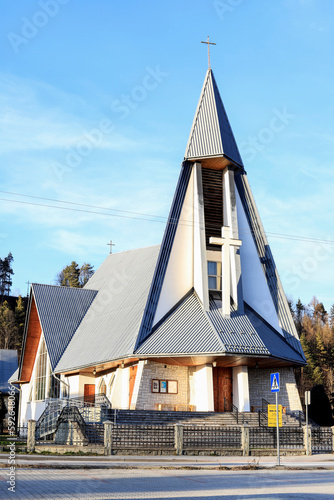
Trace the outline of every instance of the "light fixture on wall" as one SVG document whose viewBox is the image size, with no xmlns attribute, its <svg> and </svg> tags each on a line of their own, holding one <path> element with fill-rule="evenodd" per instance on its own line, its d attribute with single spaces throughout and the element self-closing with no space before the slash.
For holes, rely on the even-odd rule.
<svg viewBox="0 0 334 500">
<path fill-rule="evenodd" d="M 217 362 L 215 360 L 212 364 L 213 367 L 216 367 L 217 366 Z"/>
<path fill-rule="evenodd" d="M 121 368 L 124 368 L 125 364 L 124 366 L 124 361 L 122 361 L 121 366 Z"/>
<path fill-rule="evenodd" d="M 260 368 L 259 367 L 259 365 L 256 361 L 255 368 L 256 369 Z"/>
<path fill-rule="evenodd" d="M 96 374 L 96 369 L 94 367 L 93 372 L 94 377 Z"/>
</svg>

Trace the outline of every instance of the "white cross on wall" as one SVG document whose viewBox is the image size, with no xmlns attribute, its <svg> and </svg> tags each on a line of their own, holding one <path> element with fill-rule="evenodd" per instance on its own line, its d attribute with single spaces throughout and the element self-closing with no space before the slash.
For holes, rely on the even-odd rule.
<svg viewBox="0 0 334 500">
<path fill-rule="evenodd" d="M 210 237 L 208 242 L 212 245 L 220 245 L 222 248 L 222 312 L 224 316 L 229 317 L 230 315 L 230 306 L 231 284 L 231 273 L 235 272 L 235 268 L 233 271 L 231 268 L 230 249 L 231 247 L 240 248 L 242 244 L 242 240 L 231 238 L 230 235 L 230 227 L 226 226 L 222 226 L 222 238 L 214 237 Z"/>
</svg>

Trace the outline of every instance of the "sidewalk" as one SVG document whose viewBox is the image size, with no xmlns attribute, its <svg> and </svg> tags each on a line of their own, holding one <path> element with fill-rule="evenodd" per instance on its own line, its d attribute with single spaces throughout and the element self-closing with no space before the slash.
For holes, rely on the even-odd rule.
<svg viewBox="0 0 334 500">
<path fill-rule="evenodd" d="M 152 456 L 122 456 L 118 455 L 112 456 L 77 456 L 33 455 L 16 455 L 16 461 L 17 465 L 25 467 L 48 468 L 149 468 L 201 468 L 206 469 L 220 467 L 227 467 L 231 468 L 252 466 L 268 468 L 277 466 L 277 457 L 271 456 L 251 457 L 227 456 Z M 301 468 L 314 469 L 319 468 L 334 469 L 334 454 L 319 454 L 310 456 L 282 456 L 280 462 L 281 466 L 289 468 Z M 0 454 L 0 463 L 2 467 L 8 465 L 8 456 L 5 454 Z"/>
</svg>

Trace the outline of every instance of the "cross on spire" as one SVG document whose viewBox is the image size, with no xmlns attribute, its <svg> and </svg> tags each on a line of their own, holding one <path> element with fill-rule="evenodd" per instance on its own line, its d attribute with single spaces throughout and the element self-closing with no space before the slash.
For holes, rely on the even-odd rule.
<svg viewBox="0 0 334 500">
<path fill-rule="evenodd" d="M 230 247 L 234 247 L 238 248 L 242 245 L 242 241 L 238 239 L 230 238 L 230 227 L 226 226 L 222 226 L 222 238 L 214 237 L 209 237 L 209 243 L 213 245 L 221 245 L 222 249 L 222 259 L 223 261 L 222 278 L 223 283 L 222 288 L 222 312 L 225 317 L 230 317 L 230 306 L 231 284 L 231 272 L 234 272 L 231 270 Z"/>
<path fill-rule="evenodd" d="M 201 43 L 207 44 L 208 50 L 208 66 L 209 70 L 211 68 L 210 59 L 210 45 L 215 45 L 217 44 L 209 41 L 209 35 L 207 38 L 207 41 L 201 41 Z"/>
<path fill-rule="evenodd" d="M 112 243 L 112 240 L 109 241 L 111 242 L 106 245 L 109 246 L 110 246 L 110 252 L 108 253 L 112 254 L 112 246 L 114 246 L 116 245 Z"/>
</svg>

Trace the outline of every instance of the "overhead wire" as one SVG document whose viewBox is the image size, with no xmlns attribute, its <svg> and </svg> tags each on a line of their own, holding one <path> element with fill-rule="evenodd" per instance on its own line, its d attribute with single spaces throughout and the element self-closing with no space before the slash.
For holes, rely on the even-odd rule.
<svg viewBox="0 0 334 500">
<path fill-rule="evenodd" d="M 130 211 L 95 205 L 81 203 L 64 200 L 58 200 L 51 198 L 37 196 L 0 190 L 0 193 L 34 199 L 54 202 L 68 205 L 84 207 L 100 210 L 105 210 L 106 212 L 101 212 L 94 210 L 89 210 L 52 205 L 18 200 L 14 200 L 6 198 L 0 198 L 0 201 L 4 201 L 8 202 L 40 207 L 84 213 L 95 215 L 99 215 L 137 220 L 141 220 L 149 222 L 155 222 L 166 223 L 169 217 L 139 212 Z M 291 235 L 266 231 L 266 234 L 274 238 L 314 243 L 320 243 L 334 245 L 334 241 L 316 238 L 305 237 L 297 235 Z M 184 219 L 170 219 L 170 223 L 177 223 L 188 226 L 193 225 L 193 221 Z M 249 234 L 253 233 L 248 229 L 239 227 L 238 229 L 240 233 Z M 212 224 L 207 225 L 207 227 L 214 230 L 221 226 Z M 107 212 L 115 212 L 117 213 L 105 213 Z"/>
</svg>

